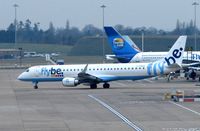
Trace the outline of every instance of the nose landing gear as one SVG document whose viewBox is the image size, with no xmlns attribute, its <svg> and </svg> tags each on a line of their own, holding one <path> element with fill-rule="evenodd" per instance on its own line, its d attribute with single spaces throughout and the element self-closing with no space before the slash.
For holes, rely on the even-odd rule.
<svg viewBox="0 0 200 131">
<path fill-rule="evenodd" d="M 38 82 L 33 82 L 34 86 L 33 85 L 34 89 L 38 89 L 38 84 L 37 86 Z"/>
</svg>

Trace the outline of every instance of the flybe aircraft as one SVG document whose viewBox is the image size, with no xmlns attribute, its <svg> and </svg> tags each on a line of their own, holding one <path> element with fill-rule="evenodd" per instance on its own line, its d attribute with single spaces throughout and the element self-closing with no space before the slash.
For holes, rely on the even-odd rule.
<svg viewBox="0 0 200 131">
<path fill-rule="evenodd" d="M 151 62 L 164 58 L 167 54 L 167 52 L 141 52 L 140 50 L 131 39 L 127 36 L 123 36 L 112 27 L 110 26 L 109 26 L 104 27 L 104 28 L 108 38 L 108 42 L 111 47 L 114 54 L 115 55 L 106 55 L 106 58 L 109 59 L 116 59 L 120 62 L 122 63 L 137 62 Z M 183 62 L 187 61 L 187 63 L 190 62 L 200 62 L 200 51 L 193 51 L 191 55 L 191 53 L 184 52 L 183 61 Z"/>
<path fill-rule="evenodd" d="M 24 72 L 18 76 L 18 79 L 22 81 L 29 81 L 34 83 L 34 88 L 37 89 L 38 87 L 38 82 L 61 81 L 64 86 L 76 86 L 80 84 L 90 85 L 90 88 L 97 88 L 97 84 L 104 83 L 103 88 L 110 88 L 109 82 L 119 80 L 136 80 L 148 78 L 169 73 L 177 70 L 181 68 L 186 41 L 186 36 L 180 36 L 179 38 L 172 47 L 166 56 L 162 59 L 154 62 L 148 63 L 123 63 L 101 64 L 88 64 L 66 65 L 51 65 L 35 66 L 31 67 Z M 119 41 L 122 45 L 121 41 Z"/>
</svg>

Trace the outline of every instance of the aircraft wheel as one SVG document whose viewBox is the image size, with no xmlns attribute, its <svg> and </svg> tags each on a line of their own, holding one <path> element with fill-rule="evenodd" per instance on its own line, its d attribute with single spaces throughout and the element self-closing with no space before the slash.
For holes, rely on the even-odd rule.
<svg viewBox="0 0 200 131">
<path fill-rule="evenodd" d="M 35 84 L 34 89 L 38 89 L 38 86 L 36 85 Z"/>
<path fill-rule="evenodd" d="M 110 86 L 110 84 L 106 83 L 104 83 L 103 86 L 103 88 L 109 88 Z"/>
<path fill-rule="evenodd" d="M 199 83 L 200 81 L 200 76 L 199 78 Z"/>
<path fill-rule="evenodd" d="M 96 89 L 97 88 L 97 84 L 91 84 L 90 87 L 92 89 Z"/>
<path fill-rule="evenodd" d="M 34 86 L 33 85 L 34 89 L 38 89 L 38 82 L 33 82 Z"/>
</svg>

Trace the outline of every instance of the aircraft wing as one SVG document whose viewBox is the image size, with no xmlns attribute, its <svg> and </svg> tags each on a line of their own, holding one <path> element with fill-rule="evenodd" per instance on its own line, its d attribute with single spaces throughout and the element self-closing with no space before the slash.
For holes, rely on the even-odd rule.
<svg viewBox="0 0 200 131">
<path fill-rule="evenodd" d="M 191 69 L 199 71 L 200 69 L 200 67 L 188 67 L 188 69 Z"/>
<path fill-rule="evenodd" d="M 106 54 L 106 59 L 109 60 L 121 59 L 122 60 L 127 60 L 131 59 L 132 56 L 127 54 L 128 55 L 112 55 L 108 54 L 107 56 Z"/>
<path fill-rule="evenodd" d="M 81 83 L 87 83 L 85 82 L 92 83 L 98 83 L 102 81 L 103 81 L 103 80 L 95 76 L 91 75 L 90 74 L 81 72 L 81 73 L 78 74 L 78 79 L 80 82 Z"/>
<path fill-rule="evenodd" d="M 112 54 L 109 54 L 105 55 L 107 60 L 113 60 L 118 59 L 115 57 L 117 56 Z"/>
<path fill-rule="evenodd" d="M 182 64 L 182 67 L 185 68 L 198 66 L 200 65 L 200 62 L 196 62 L 194 63 L 186 64 Z"/>
<path fill-rule="evenodd" d="M 107 54 L 106 57 L 106 59 L 113 59 L 122 58 L 126 58 L 126 56 L 119 56 L 111 54 Z"/>
<path fill-rule="evenodd" d="M 102 81 L 103 81 L 103 80 L 93 75 L 86 73 L 88 65 L 89 64 L 87 64 L 82 72 L 78 73 L 78 77 L 77 77 L 81 84 L 82 83 L 98 83 Z"/>
</svg>

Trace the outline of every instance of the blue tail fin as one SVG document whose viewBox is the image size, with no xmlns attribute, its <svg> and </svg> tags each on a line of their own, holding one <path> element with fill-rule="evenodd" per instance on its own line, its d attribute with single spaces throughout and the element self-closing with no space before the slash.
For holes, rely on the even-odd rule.
<svg viewBox="0 0 200 131">
<path fill-rule="evenodd" d="M 126 63 L 130 61 L 139 51 L 135 49 L 130 45 L 132 45 L 129 40 L 128 42 L 126 38 L 120 35 L 121 34 L 117 32 L 114 28 L 110 26 L 108 26 L 104 27 L 104 28 L 108 38 L 108 42 L 111 47 L 113 52 L 116 56 L 120 62 Z"/>
</svg>

